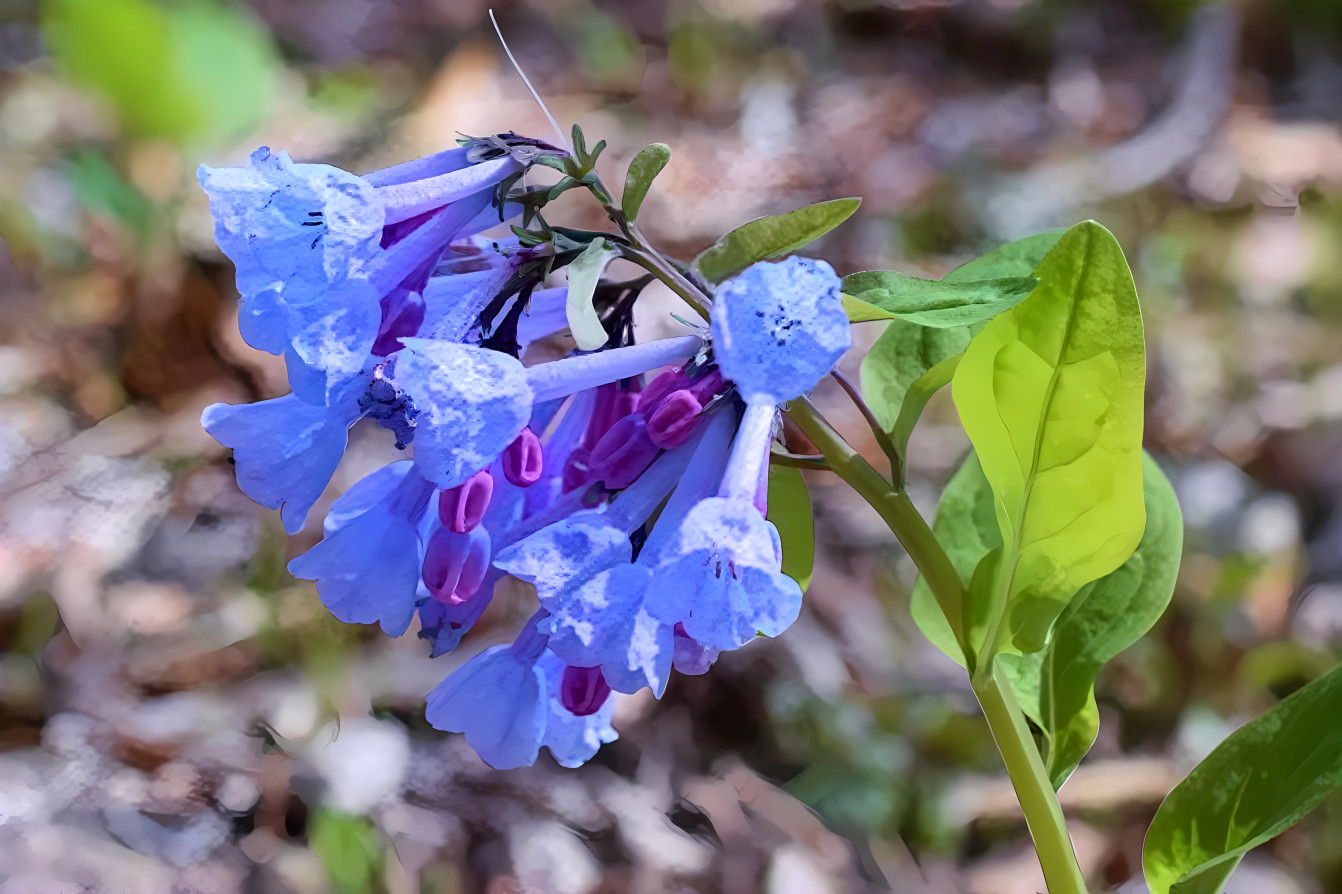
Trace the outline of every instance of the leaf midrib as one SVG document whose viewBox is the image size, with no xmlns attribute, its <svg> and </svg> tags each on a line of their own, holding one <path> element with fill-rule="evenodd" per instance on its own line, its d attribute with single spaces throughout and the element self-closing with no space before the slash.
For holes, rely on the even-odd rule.
<svg viewBox="0 0 1342 894">
<path fill-rule="evenodd" d="M 1002 562 L 1005 590 L 994 602 L 998 607 L 983 646 L 991 650 L 1001 628 L 1019 560 L 1021 533 L 1042 452 L 1042 440 L 1048 417 L 1048 411 L 1055 394 L 1068 344 L 1074 327 L 1079 302 L 1077 297 L 1091 273 L 1091 259 L 1094 243 L 1092 235 L 1088 230 L 1085 234 L 1086 243 L 1082 256 L 1081 271 L 1070 289 L 1071 299 L 1058 357 L 1045 392 L 1037 425 L 1032 458 L 1021 500 L 1014 518 L 1009 562 Z"/>
</svg>

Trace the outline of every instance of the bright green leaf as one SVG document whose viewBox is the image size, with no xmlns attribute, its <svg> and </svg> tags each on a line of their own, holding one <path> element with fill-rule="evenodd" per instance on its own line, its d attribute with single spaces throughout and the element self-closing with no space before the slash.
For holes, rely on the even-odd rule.
<svg viewBox="0 0 1342 894">
<path fill-rule="evenodd" d="M 1171 792 L 1157 812 L 1147 834 L 1143 854 L 1143 871 L 1152 894 L 1217 894 L 1246 852 L 1290 828 L 1342 782 L 1342 665 L 1338 666 L 1300 689 L 1228 737 Z"/>
<path fill-rule="evenodd" d="M 809 585 L 812 575 L 815 553 L 814 528 L 811 501 L 800 470 L 794 467 L 771 465 L 769 469 L 767 517 L 778 529 L 782 550 L 782 572 L 797 581 L 804 591 Z"/>
<path fill-rule="evenodd" d="M 1117 570 L 1081 588 L 1059 617 L 1044 651 L 1022 656 L 1003 656 L 1015 692 L 1024 710 L 1043 729 L 1045 763 L 1054 788 L 1059 788 L 1095 741 L 1099 728 L 1099 716 L 1094 696 L 1094 685 L 1101 668 L 1150 629 L 1163 613 L 1173 594 L 1182 549 L 1183 529 L 1179 507 L 1172 487 L 1155 462 L 1144 455 L 1143 478 L 1147 524 L 1137 550 Z"/>
<path fill-rule="evenodd" d="M 725 234 L 712 246 L 699 255 L 695 263 L 702 275 L 711 282 L 717 283 L 745 269 L 755 262 L 782 256 L 808 244 L 846 220 L 859 206 L 860 198 L 844 198 L 814 204 L 781 214 L 754 220 Z"/>
<path fill-rule="evenodd" d="M 893 318 L 902 318 L 925 326 L 945 328 L 966 326 L 982 322 L 1018 304 L 1035 287 L 1035 281 L 1027 276 L 965 282 L 926 280 L 908 276 L 892 271 L 869 271 L 849 275 L 843 279 L 843 292 L 888 313 Z"/>
<path fill-rule="evenodd" d="M 602 238 L 596 237 L 568 266 L 568 293 L 566 305 L 566 314 L 570 329 L 579 349 L 589 351 L 598 349 L 606 343 L 609 337 L 593 304 L 593 299 L 597 284 L 606 267 L 619 253 Z"/>
<path fill-rule="evenodd" d="M 1130 272 L 1113 234 L 1091 221 L 1070 228 L 1035 271 L 1040 283 L 1025 301 L 988 322 L 967 348 L 951 383 L 958 413 L 995 495 L 996 520 L 1004 542 L 996 578 L 984 594 L 972 595 L 968 613 L 989 618 L 983 654 L 974 656 L 976 671 L 988 668 L 990 655 L 1008 644 L 1024 653 L 1041 649 L 1054 620 L 1081 586 L 1114 570 L 1132 554 L 1144 531 L 1141 453 L 1145 369 L 1142 320 Z"/>
<path fill-rule="evenodd" d="M 641 150 L 630 163 L 626 176 L 621 206 L 627 219 L 632 221 L 636 218 L 653 181 L 670 160 L 670 148 L 664 143 L 654 143 Z"/>
<path fill-rule="evenodd" d="M 898 456 L 903 460 L 907 458 L 907 446 L 913 430 L 927 404 L 935 393 L 951 382 L 962 353 L 956 353 L 937 363 L 916 379 L 908 388 L 895 423 L 889 430 L 892 443 Z"/>
</svg>

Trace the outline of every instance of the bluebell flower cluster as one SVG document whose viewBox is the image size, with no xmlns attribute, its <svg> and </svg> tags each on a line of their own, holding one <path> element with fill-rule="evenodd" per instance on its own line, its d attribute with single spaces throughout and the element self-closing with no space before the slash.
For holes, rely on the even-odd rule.
<svg viewBox="0 0 1342 894">
<path fill-rule="evenodd" d="M 851 344 L 837 276 L 824 262 L 798 258 L 756 264 L 717 288 L 708 329 L 637 344 L 623 324 L 605 348 L 528 366 L 520 360 L 529 343 L 566 330 L 566 288 L 544 288 L 555 246 L 479 235 L 518 211 L 506 188 L 537 159 L 563 151 L 507 133 L 363 176 L 260 149 L 245 168 L 200 169 L 221 247 L 237 267 L 241 331 L 250 345 L 285 357 L 292 394 L 243 406 L 214 404 L 203 413 L 204 428 L 232 451 L 239 487 L 260 504 L 279 509 L 287 532 L 300 531 L 345 451 L 349 428 L 363 420 L 388 428 L 407 457 L 368 474 L 331 504 L 319 543 L 288 565 L 294 576 L 312 581 L 333 616 L 400 636 L 415 623 L 436 656 L 453 650 L 489 605 L 496 582 L 506 574 L 534 584 L 539 608 L 513 643 L 486 649 L 464 663 L 427 697 L 426 718 L 437 728 L 460 733 L 492 767 L 530 765 L 544 746 L 562 766 L 579 766 L 614 737 L 612 692 L 664 691 L 672 672 L 703 674 L 720 653 L 784 631 L 799 614 L 802 589 L 782 572 L 778 533 L 765 516 L 769 456 L 779 404 L 810 391 Z"/>
</svg>

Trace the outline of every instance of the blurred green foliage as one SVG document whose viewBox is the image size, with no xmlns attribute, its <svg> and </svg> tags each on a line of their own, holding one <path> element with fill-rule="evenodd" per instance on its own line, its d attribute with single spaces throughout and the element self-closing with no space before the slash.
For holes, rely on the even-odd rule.
<svg viewBox="0 0 1342 894">
<path fill-rule="evenodd" d="M 44 9 L 43 30 L 56 62 L 72 81 L 100 92 L 111 104 L 129 135 L 165 139 L 179 144 L 194 145 L 244 135 L 263 118 L 278 67 L 270 35 L 239 7 L 203 0 L 173 3 L 144 0 L 51 0 Z"/>
</svg>

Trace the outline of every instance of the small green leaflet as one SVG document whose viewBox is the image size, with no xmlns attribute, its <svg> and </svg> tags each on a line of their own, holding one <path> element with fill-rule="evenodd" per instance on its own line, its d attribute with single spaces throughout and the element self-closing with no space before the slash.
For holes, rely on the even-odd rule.
<svg viewBox="0 0 1342 894">
<path fill-rule="evenodd" d="M 965 326 L 983 322 L 1016 305 L 1028 295 L 1035 286 L 1035 280 L 1027 276 L 962 282 L 926 280 L 890 271 L 869 271 L 849 275 L 843 279 L 843 292 L 870 306 L 879 309 L 890 319 L 905 319 L 925 326 L 944 328 Z"/>
<path fill-rule="evenodd" d="M 783 256 L 808 244 L 846 220 L 859 206 L 860 198 L 843 198 L 810 205 L 788 212 L 754 220 L 725 234 L 695 259 L 695 266 L 709 282 L 718 283 L 745 269 L 755 262 Z"/>
<path fill-rule="evenodd" d="M 775 464 L 769 467 L 767 518 L 778 529 L 782 551 L 782 572 L 797 582 L 804 592 L 811 580 L 815 554 L 814 527 L 811 502 L 800 469 Z"/>
<path fill-rule="evenodd" d="M 963 582 L 968 586 L 976 568 L 987 554 L 1001 546 L 1001 536 L 996 523 L 992 494 L 975 454 L 971 451 L 948 483 L 941 496 L 932 529 Z M 916 582 L 911 599 L 911 613 L 915 622 L 926 637 L 943 652 L 963 666 L 966 662 L 956 636 L 925 580 L 920 576 Z"/>
<path fill-rule="evenodd" d="M 1094 696 L 1094 685 L 1102 666 L 1139 639 L 1161 617 L 1173 594 L 1182 550 L 1183 532 L 1182 519 L 1173 488 L 1153 460 L 1143 455 L 1143 480 L 1147 525 L 1140 544 L 1120 568 L 1080 589 L 1058 618 L 1045 650 L 1022 656 L 1005 655 L 1001 658 L 1022 708 L 1044 731 L 1044 761 L 1055 790 L 1060 787 L 1095 741 L 1099 728 L 1099 715 Z"/>
<path fill-rule="evenodd" d="M 621 206 L 627 219 L 632 221 L 636 218 L 653 181 L 670 160 L 670 149 L 666 144 L 654 143 L 641 150 L 630 163 L 626 176 Z"/>
<path fill-rule="evenodd" d="M 1294 825 L 1342 782 L 1342 671 L 1341 664 L 1300 689 L 1228 737 L 1170 793 L 1157 812 L 1145 839 L 1142 868 L 1151 894 L 1217 894 L 1247 851 L 1264 843 Z"/>
<path fill-rule="evenodd" d="M 989 669 L 991 655 L 1008 645 L 1024 653 L 1041 649 L 1054 620 L 1081 586 L 1118 568 L 1136 548 L 1145 526 L 1141 458 L 1145 365 L 1142 320 L 1130 272 L 1114 236 L 1093 221 L 1071 227 L 1037 267 L 1039 284 L 1027 299 L 989 322 L 968 346 L 952 380 L 952 397 L 995 497 L 996 518 L 1003 544 L 991 581 L 972 589 L 966 615 L 988 619 L 982 654 L 971 656 L 976 673 Z"/>
<path fill-rule="evenodd" d="M 609 338 L 594 307 L 593 300 L 597 284 L 608 263 L 618 256 L 618 250 L 610 246 L 603 238 L 597 237 L 568 266 L 568 295 L 566 305 L 566 314 L 570 329 L 579 349 L 589 351 L 598 349 L 604 345 Z"/>
</svg>

